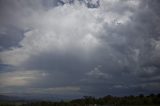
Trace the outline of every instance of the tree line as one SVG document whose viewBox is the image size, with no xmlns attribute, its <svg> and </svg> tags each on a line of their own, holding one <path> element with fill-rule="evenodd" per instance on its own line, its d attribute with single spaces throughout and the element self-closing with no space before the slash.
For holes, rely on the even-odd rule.
<svg viewBox="0 0 160 106">
<path fill-rule="evenodd" d="M 68 101 L 62 101 L 64 100 L 56 102 L 48 101 L 38 101 L 26 102 L 20 103 L 17 105 L 17 103 L 11 104 L 0 104 L 0 106 L 127 106 L 132 105 L 132 106 L 141 105 L 153 105 L 151 106 L 156 105 L 156 106 L 160 105 L 160 94 L 154 95 L 156 94 L 145 95 L 141 94 L 137 96 L 132 95 L 128 96 L 120 97 L 108 95 L 104 97 L 96 98 L 92 96 L 85 96 L 79 99 L 76 99 Z"/>
</svg>

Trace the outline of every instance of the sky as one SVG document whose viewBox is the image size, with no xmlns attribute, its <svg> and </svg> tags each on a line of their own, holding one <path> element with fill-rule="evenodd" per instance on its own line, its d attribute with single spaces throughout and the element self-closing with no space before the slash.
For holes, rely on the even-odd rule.
<svg viewBox="0 0 160 106">
<path fill-rule="evenodd" d="M 0 94 L 7 95 L 13 95 L 25 97 L 46 98 L 76 98 L 84 96 L 92 96 L 99 97 L 107 95 L 113 95 L 117 96 L 132 95 L 156 93 L 160 93 L 160 10 L 160 0 L 0 0 Z"/>
</svg>

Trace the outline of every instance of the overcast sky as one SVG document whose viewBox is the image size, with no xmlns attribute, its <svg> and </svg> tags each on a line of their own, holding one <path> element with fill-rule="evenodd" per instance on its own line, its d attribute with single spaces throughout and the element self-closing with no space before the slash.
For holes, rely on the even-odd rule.
<svg viewBox="0 0 160 106">
<path fill-rule="evenodd" d="M 96 97 L 103 96 L 110 94 L 119 96 L 128 95 L 136 95 L 141 93 L 145 94 L 156 93 L 160 93 L 160 10 L 160 0 L 0 0 L 0 94 L 24 96 L 30 96 L 35 97 L 40 96 L 45 98 L 53 96 L 55 97 L 62 98 L 66 97 L 71 98 L 81 97 L 85 95 L 98 96 Z"/>
</svg>

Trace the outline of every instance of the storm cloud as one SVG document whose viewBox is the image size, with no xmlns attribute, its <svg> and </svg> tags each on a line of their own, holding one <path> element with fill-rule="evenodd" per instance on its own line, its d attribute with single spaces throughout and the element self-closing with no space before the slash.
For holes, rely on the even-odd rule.
<svg viewBox="0 0 160 106">
<path fill-rule="evenodd" d="M 160 4 L 159 0 L 79 0 L 17 0 L 0 0 L 0 15 L 2 16 L 0 20 L 0 93 L 4 94 L 21 95 L 56 95 L 60 97 L 66 96 L 71 97 L 75 97 L 87 95 L 98 96 L 102 96 L 110 94 L 115 95 L 126 95 L 144 93 L 144 94 L 153 93 L 158 93 L 160 88 L 160 36 L 159 38 L 160 30 L 160 14 L 159 10 Z"/>
</svg>

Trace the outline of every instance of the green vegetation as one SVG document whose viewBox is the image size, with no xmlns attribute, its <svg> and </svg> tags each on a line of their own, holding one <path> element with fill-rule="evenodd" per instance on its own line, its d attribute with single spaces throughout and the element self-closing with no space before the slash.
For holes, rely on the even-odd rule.
<svg viewBox="0 0 160 106">
<path fill-rule="evenodd" d="M 98 98 L 93 97 L 89 96 L 84 96 L 83 98 L 79 99 L 77 99 L 69 101 L 61 101 L 57 102 L 45 101 L 38 101 L 32 102 L 34 101 L 30 102 L 32 101 L 24 102 L 0 102 L 0 106 L 130 106 L 128 105 L 133 106 L 139 105 L 148 106 L 159 106 L 160 104 L 160 94 L 154 95 L 156 94 L 151 94 L 147 96 L 145 96 L 142 94 L 138 95 L 140 96 L 136 96 L 130 95 L 132 96 L 117 97 L 109 95 L 104 97 Z"/>
</svg>

